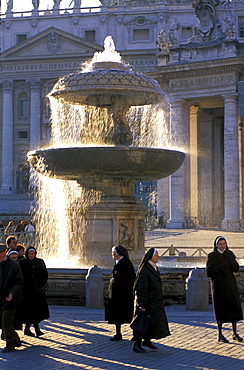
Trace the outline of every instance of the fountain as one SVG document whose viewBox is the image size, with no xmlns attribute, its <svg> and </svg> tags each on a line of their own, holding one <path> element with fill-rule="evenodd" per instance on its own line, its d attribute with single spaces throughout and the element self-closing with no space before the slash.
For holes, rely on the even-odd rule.
<svg viewBox="0 0 244 370">
<path fill-rule="evenodd" d="M 128 113 L 131 107 L 144 106 L 161 102 L 163 98 L 163 93 L 157 81 L 141 73 L 134 72 L 126 65 L 122 63 L 120 55 L 116 52 L 112 38 L 108 36 L 104 41 L 104 52 L 96 53 L 90 64 L 79 73 L 73 73 L 60 78 L 49 95 L 51 100 L 55 101 L 59 106 L 82 107 L 83 117 L 79 132 L 80 142 L 74 146 L 68 146 L 64 143 L 59 147 L 54 147 L 28 152 L 28 159 L 34 169 L 39 173 L 50 178 L 72 181 L 76 181 L 86 194 L 96 192 L 95 200 L 90 202 L 86 209 L 81 212 L 85 220 L 83 230 L 84 236 L 75 240 L 73 246 L 69 247 L 69 253 L 79 255 L 81 263 L 90 266 L 95 263 L 102 267 L 107 267 L 111 264 L 109 256 L 110 250 L 113 245 L 122 244 L 129 250 L 130 256 L 134 263 L 138 262 L 144 252 L 144 220 L 146 212 L 144 207 L 134 196 L 134 186 L 137 181 L 157 180 L 172 174 L 180 167 L 184 160 L 185 154 L 179 151 L 156 147 L 136 146 L 136 130 L 132 126 L 128 118 Z M 70 117 L 70 112 L 64 120 L 68 121 Z M 82 209 L 82 203 L 77 207 Z"/>
</svg>

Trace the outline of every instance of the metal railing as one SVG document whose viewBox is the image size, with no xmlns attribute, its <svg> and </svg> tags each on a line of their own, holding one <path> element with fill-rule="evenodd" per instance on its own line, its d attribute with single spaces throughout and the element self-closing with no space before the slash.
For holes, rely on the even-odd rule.
<svg viewBox="0 0 244 370">
<path fill-rule="evenodd" d="M 205 249 L 213 250 L 212 249 L 214 248 L 210 247 L 187 247 L 174 247 L 172 243 L 170 247 L 157 247 L 157 248 L 160 252 L 160 256 L 162 257 L 167 255 L 170 256 L 189 257 L 194 257 L 198 256 L 200 257 L 207 256 L 209 252 L 208 253 Z M 186 255 L 185 250 L 193 250 L 193 253 L 190 252 L 190 255 Z M 162 254 L 161 253 L 162 248 L 164 250 Z M 182 252 L 179 250 L 182 249 Z"/>
<path fill-rule="evenodd" d="M 201 227 L 205 229 L 220 229 L 221 227 L 222 218 L 218 217 L 185 217 L 185 228 L 201 228 Z"/>
<path fill-rule="evenodd" d="M 18 240 L 18 244 L 22 244 L 26 247 L 33 246 L 35 246 L 37 239 L 37 233 L 32 231 L 28 232 L 15 232 L 8 234 L 5 233 L 4 230 L 1 230 L 0 233 L 0 239 L 1 243 L 5 244 L 6 242 L 6 238 L 10 235 L 16 236 L 17 240 Z"/>
<path fill-rule="evenodd" d="M 235 219 L 231 220 L 227 220 L 226 229 L 226 231 L 239 231 L 243 232 L 244 230 L 244 220 L 240 219 L 241 220 Z"/>
</svg>

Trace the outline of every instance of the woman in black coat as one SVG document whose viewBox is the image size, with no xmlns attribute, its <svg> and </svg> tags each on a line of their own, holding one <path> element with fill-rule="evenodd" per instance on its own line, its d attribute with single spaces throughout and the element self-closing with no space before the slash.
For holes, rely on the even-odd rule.
<svg viewBox="0 0 244 370">
<path fill-rule="evenodd" d="M 214 251 L 208 255 L 207 268 L 207 274 L 211 279 L 211 291 L 214 311 L 218 329 L 218 341 L 228 343 L 229 341 L 222 335 L 222 324 L 224 323 L 231 322 L 233 331 L 233 340 L 240 342 L 244 340 L 237 334 L 236 323 L 243 318 L 242 310 L 238 291 L 235 277 L 233 272 L 238 272 L 239 266 L 236 260 L 233 252 L 229 250 L 225 237 L 218 236 L 214 242 Z"/>
<path fill-rule="evenodd" d="M 44 291 L 45 285 L 46 287 L 48 277 L 48 273 L 43 259 L 36 257 L 37 252 L 34 247 L 28 247 L 25 253 L 26 258 L 19 261 L 24 280 L 23 297 L 23 322 L 26 323 L 24 333 L 25 335 L 34 336 L 34 334 L 30 329 L 31 324 L 33 324 L 35 329 L 36 335 L 38 337 L 44 334 L 39 328 L 39 324 L 42 320 L 50 318 L 46 297 Z"/>
<path fill-rule="evenodd" d="M 141 310 L 143 312 L 150 317 L 150 324 L 148 332 L 145 334 L 143 343 L 141 344 L 143 337 L 138 332 L 134 331 L 136 341 L 133 346 L 133 351 L 140 353 L 145 352 L 141 345 L 146 346 L 152 349 L 157 349 L 151 342 L 151 338 L 159 339 L 170 335 L 167 318 L 165 313 L 160 273 L 156 264 L 159 260 L 158 250 L 150 248 L 145 255 L 139 265 L 135 283 L 136 307 L 135 316 L 137 316 Z"/>
<path fill-rule="evenodd" d="M 122 324 L 131 322 L 133 316 L 134 302 L 133 288 L 135 277 L 135 271 L 133 265 L 129 259 L 127 249 L 119 245 L 120 246 L 113 247 L 111 252 L 112 256 L 116 263 L 112 271 L 108 291 L 108 302 L 105 308 L 105 320 L 110 324 L 114 324 L 116 327 L 116 334 L 110 340 L 114 341 L 118 340 L 122 340 L 121 327 Z"/>
</svg>

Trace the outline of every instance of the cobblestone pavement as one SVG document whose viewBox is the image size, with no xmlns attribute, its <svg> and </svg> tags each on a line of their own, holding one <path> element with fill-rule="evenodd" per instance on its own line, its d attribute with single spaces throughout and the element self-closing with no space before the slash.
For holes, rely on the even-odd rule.
<svg viewBox="0 0 244 370">
<path fill-rule="evenodd" d="M 0 353 L 0 370 L 6 370 L 19 369 L 24 370 L 55 369 L 89 369 L 98 370 L 108 369 L 115 370 L 132 369 L 143 369 L 154 370 L 158 369 L 177 370 L 195 369 L 212 370 L 244 370 L 244 344 L 232 341 L 231 324 L 225 324 L 223 333 L 230 340 L 230 344 L 218 343 L 216 325 L 211 308 L 206 312 L 194 312 L 186 311 L 185 305 L 177 305 L 165 306 L 170 326 L 171 336 L 154 342 L 158 346 L 157 350 L 149 350 L 144 354 L 137 354 L 132 351 L 131 330 L 128 325 L 123 325 L 123 341 L 117 342 L 110 342 L 108 338 L 114 334 L 114 326 L 104 322 L 104 310 L 88 309 L 86 307 L 50 306 L 51 318 L 41 323 L 41 327 L 45 335 L 39 338 L 26 336 L 19 332 L 23 346 L 13 352 L 4 354 Z M 244 326 L 242 322 L 238 324 L 239 334 L 244 338 Z M 2 348 L 5 344 L 4 341 L 0 341 Z"/>
</svg>

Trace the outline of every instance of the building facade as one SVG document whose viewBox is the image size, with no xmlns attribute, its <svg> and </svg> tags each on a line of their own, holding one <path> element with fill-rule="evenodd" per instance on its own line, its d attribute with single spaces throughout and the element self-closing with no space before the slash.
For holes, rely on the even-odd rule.
<svg viewBox="0 0 244 370">
<path fill-rule="evenodd" d="M 61 9 L 62 3 L 54 1 L 53 9 L 41 10 L 36 6 L 28 12 L 13 13 L 10 0 L 6 14 L 1 15 L 0 126 L 0 161 L 1 165 L 0 182 L 0 213 L 28 212 L 30 199 L 28 194 L 29 170 L 26 155 L 28 151 L 48 146 L 50 139 L 50 108 L 47 96 L 58 78 L 81 69 L 82 64 L 91 58 L 95 52 L 102 51 L 105 37 L 111 35 L 123 59 L 138 71 L 148 74 L 157 80 L 165 92 L 168 128 L 170 132 L 171 146 L 182 150 L 187 154 L 183 166 L 171 177 L 158 181 L 157 213 L 159 218 L 163 215 L 165 227 L 180 228 L 187 226 L 214 226 L 226 229 L 240 227 L 243 215 L 243 121 L 240 115 L 238 87 L 244 79 L 244 1 L 184 0 L 149 1 L 104 0 L 98 8 L 83 8 L 75 1 L 70 9 Z"/>
</svg>

